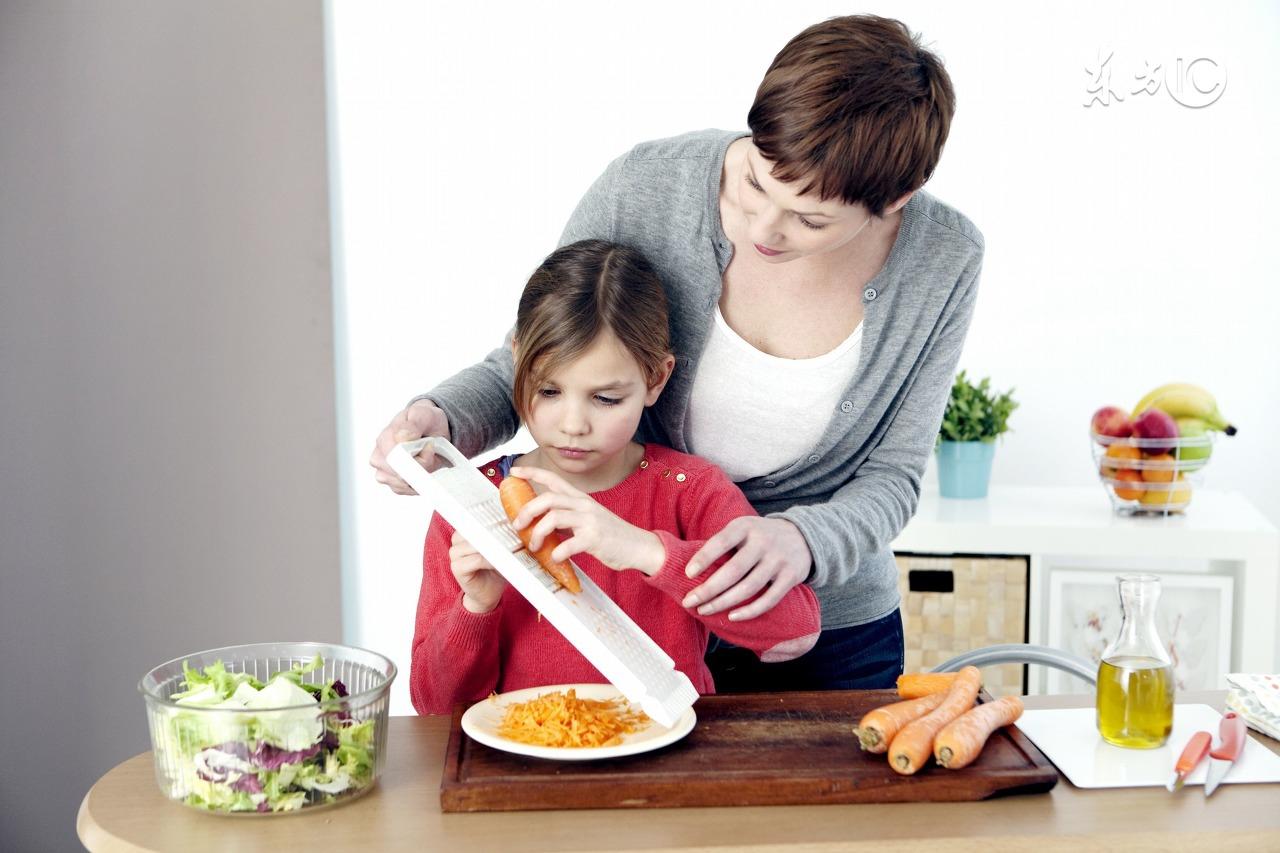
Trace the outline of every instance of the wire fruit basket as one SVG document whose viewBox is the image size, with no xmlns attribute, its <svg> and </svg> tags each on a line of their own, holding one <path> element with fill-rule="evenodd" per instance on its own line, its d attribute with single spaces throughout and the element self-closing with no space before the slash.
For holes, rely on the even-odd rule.
<svg viewBox="0 0 1280 853">
<path fill-rule="evenodd" d="M 181 656 L 150 670 L 138 684 L 147 708 L 156 779 L 166 797 L 204 811 L 226 814 L 267 814 L 298 811 L 343 802 L 371 789 L 385 763 L 389 692 L 397 667 L 383 655 L 355 647 L 309 642 L 282 642 L 223 647 Z"/>
<path fill-rule="evenodd" d="M 1114 511 L 1122 515 L 1144 514 L 1151 515 L 1165 515 L 1184 512 L 1191 503 L 1194 492 L 1203 482 L 1204 470 L 1212 453 L 1214 434 L 1173 438 L 1150 438 L 1116 437 L 1090 433 L 1094 464 Z"/>
</svg>

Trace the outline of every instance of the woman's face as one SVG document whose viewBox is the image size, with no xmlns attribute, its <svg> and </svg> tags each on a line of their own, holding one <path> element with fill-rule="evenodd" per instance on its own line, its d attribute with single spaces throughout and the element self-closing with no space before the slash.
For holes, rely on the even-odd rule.
<svg viewBox="0 0 1280 853">
<path fill-rule="evenodd" d="M 768 263 L 784 263 L 804 257 L 831 253 L 848 246 L 862 230 L 871 228 L 872 217 L 862 205 L 844 203 L 838 199 L 820 200 L 816 194 L 799 195 L 794 191 L 805 182 L 788 184 L 774 179 L 770 173 L 772 167 L 753 144 L 748 144 L 739 178 L 738 201 L 746 221 L 747 235 L 758 258 Z"/>
</svg>

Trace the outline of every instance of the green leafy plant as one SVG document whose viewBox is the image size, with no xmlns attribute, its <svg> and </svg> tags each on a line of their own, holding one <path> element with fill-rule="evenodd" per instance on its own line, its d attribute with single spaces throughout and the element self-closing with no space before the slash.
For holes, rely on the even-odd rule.
<svg viewBox="0 0 1280 853">
<path fill-rule="evenodd" d="M 965 371 L 961 370 L 956 376 L 942 421 L 938 441 L 991 441 L 1008 430 L 1008 417 L 1019 405 L 1012 397 L 1013 388 L 1003 393 L 996 393 L 991 390 L 989 377 L 981 379 L 975 386 L 967 379 Z"/>
</svg>

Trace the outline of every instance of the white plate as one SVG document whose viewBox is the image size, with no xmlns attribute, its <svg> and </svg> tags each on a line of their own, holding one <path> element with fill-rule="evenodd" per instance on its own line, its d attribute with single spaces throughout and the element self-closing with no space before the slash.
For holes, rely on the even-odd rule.
<svg viewBox="0 0 1280 853">
<path fill-rule="evenodd" d="M 636 754 L 658 749 L 680 740 L 692 730 L 697 719 L 692 707 L 687 709 L 669 730 L 652 721 L 643 729 L 625 736 L 620 744 L 601 747 L 547 747 L 516 742 L 500 736 L 498 729 L 507 707 L 514 703 L 526 702 L 548 693 L 574 689 L 579 699 L 606 700 L 624 698 L 618 689 L 609 684 L 567 684 L 530 688 L 504 693 L 475 703 L 464 714 L 461 720 L 462 730 L 473 739 L 489 747 L 517 754 L 556 760 L 597 760 Z"/>
</svg>

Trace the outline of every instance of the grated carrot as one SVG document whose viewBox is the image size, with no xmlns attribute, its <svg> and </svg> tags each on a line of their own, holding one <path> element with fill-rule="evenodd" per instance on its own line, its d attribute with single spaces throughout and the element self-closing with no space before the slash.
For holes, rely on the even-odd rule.
<svg viewBox="0 0 1280 853">
<path fill-rule="evenodd" d="M 573 688 L 566 692 L 549 692 L 529 701 L 508 706 L 497 731 L 500 736 L 522 743 L 542 746 L 576 748 L 610 746 L 620 743 L 624 735 L 641 730 L 650 720 L 643 712 L 632 710 L 625 699 L 595 700 L 578 698 Z"/>
</svg>

